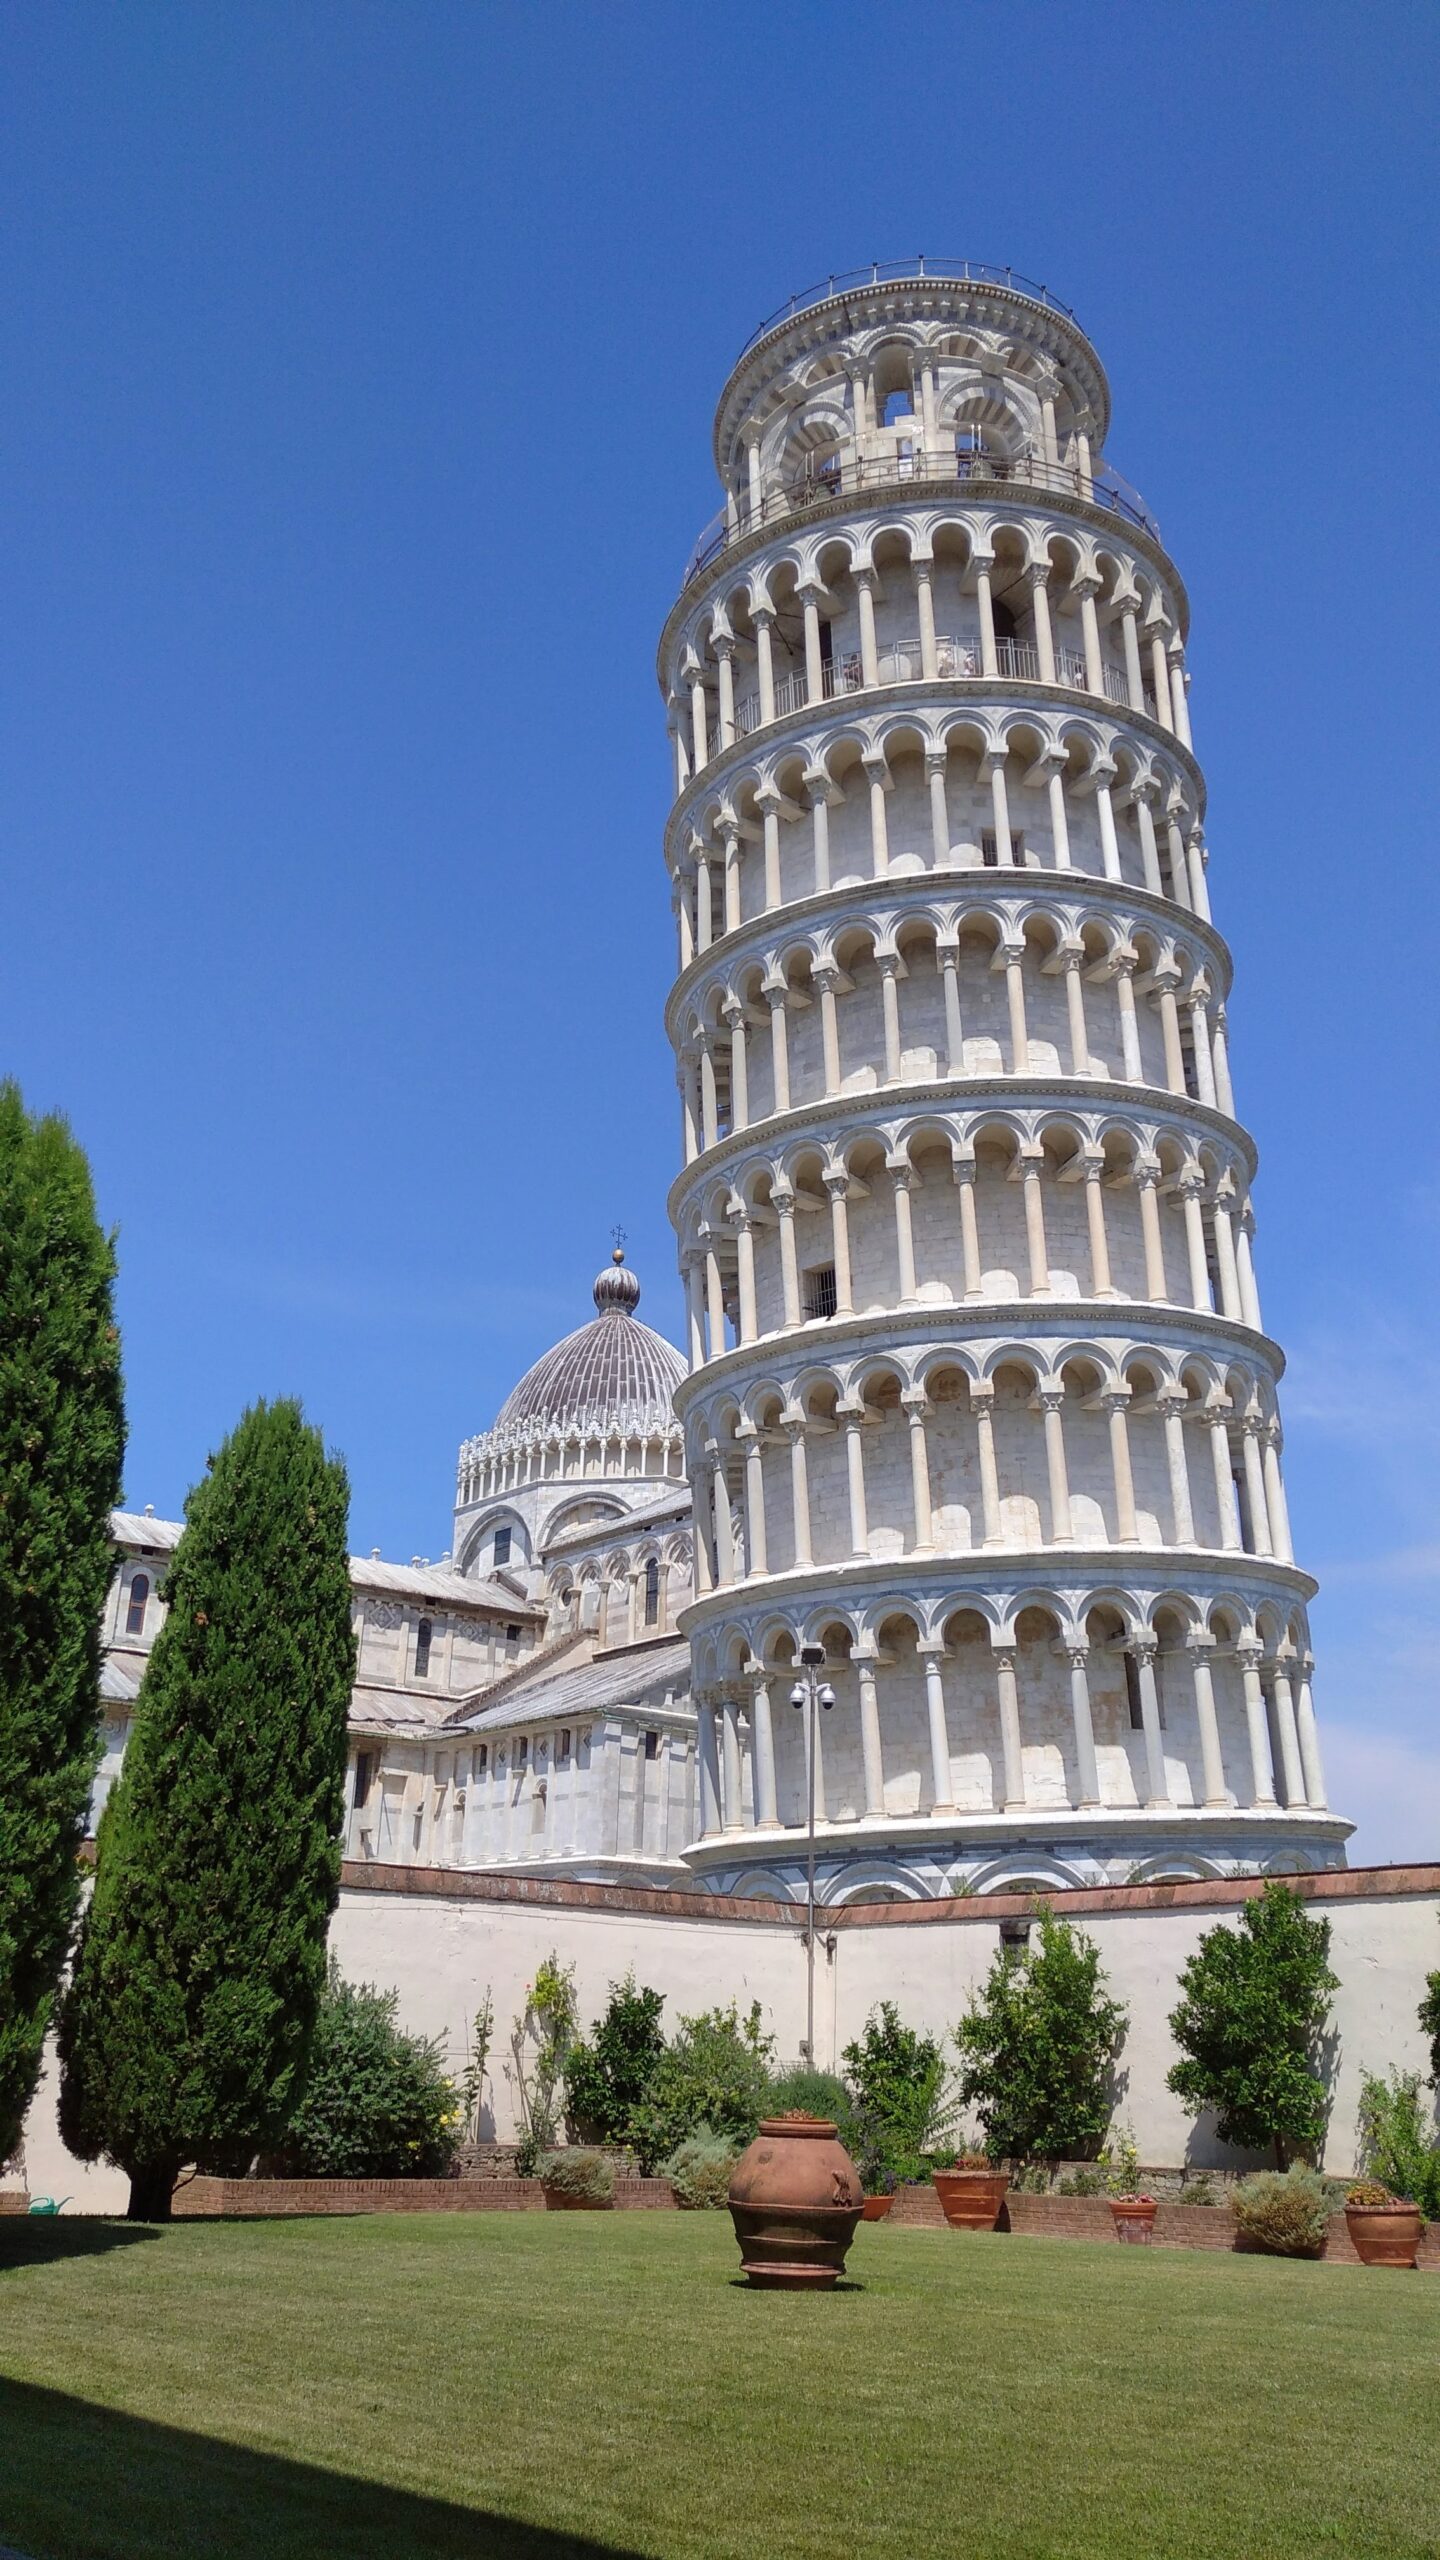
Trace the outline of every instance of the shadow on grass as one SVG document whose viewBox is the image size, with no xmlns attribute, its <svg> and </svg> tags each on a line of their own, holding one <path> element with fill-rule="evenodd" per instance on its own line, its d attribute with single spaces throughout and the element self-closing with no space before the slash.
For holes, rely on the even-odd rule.
<svg viewBox="0 0 1440 2560">
<path fill-rule="evenodd" d="M 0 2539 L 41 2560 L 222 2560 L 442 2560 L 639 2560 L 635 2553 L 522 2523 L 478 2508 L 465 2508 L 153 2423 L 60 2393 L 0 2380 L 0 2440 L 6 2449 L 0 2479 Z M 356 2448 L 363 2445 L 363 2421 L 357 2419 Z"/>
<path fill-rule="evenodd" d="M 67 2222 L 57 2216 L 0 2216 L 0 2277 L 26 2268 L 89 2258 L 157 2239 L 161 2234 L 155 2227 L 89 2217 Z"/>
</svg>

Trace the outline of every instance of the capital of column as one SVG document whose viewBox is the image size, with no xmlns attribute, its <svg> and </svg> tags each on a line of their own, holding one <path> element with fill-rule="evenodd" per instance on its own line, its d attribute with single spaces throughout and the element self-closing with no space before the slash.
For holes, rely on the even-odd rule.
<svg viewBox="0 0 1440 2560">
<path fill-rule="evenodd" d="M 900 1399 L 901 1407 L 912 1421 L 923 1420 L 933 1409 L 924 1388 L 910 1388 L 902 1392 Z"/>
<path fill-rule="evenodd" d="M 1128 1640 L 1128 1648 L 1138 1663 L 1153 1664 L 1159 1649 L 1158 1639 L 1152 1630 L 1144 1630 L 1131 1635 Z"/>
<path fill-rule="evenodd" d="M 822 1183 L 832 1201 L 844 1199 L 848 1196 L 850 1181 L 849 1169 L 843 1168 L 827 1168 L 822 1174 Z"/>
<path fill-rule="evenodd" d="M 1037 1389 L 1037 1400 L 1042 1412 L 1059 1412 L 1065 1400 L 1065 1392 L 1063 1386 L 1046 1384 Z"/>
<path fill-rule="evenodd" d="M 1101 1410 L 1108 1414 L 1125 1413 L 1132 1401 L 1130 1388 L 1109 1387 L 1102 1390 L 1098 1399 Z"/>
<path fill-rule="evenodd" d="M 754 794 L 756 806 L 766 815 L 778 814 L 783 806 L 784 796 L 772 779 L 759 785 Z"/>
<path fill-rule="evenodd" d="M 882 751 L 871 749 L 862 754 L 861 763 L 870 785 L 878 784 L 886 792 L 893 792 L 894 782 L 886 759 Z"/>
<path fill-rule="evenodd" d="M 1087 1670 L 1090 1658 L 1090 1647 L 1088 1642 L 1075 1642 L 1066 1640 L 1062 1643 L 1061 1650 L 1071 1670 Z"/>
<path fill-rule="evenodd" d="M 1237 1660 L 1247 1669 L 1259 1670 L 1265 1659 L 1265 1647 L 1259 1639 L 1253 1636 L 1239 1638 L 1234 1648 Z"/>
</svg>

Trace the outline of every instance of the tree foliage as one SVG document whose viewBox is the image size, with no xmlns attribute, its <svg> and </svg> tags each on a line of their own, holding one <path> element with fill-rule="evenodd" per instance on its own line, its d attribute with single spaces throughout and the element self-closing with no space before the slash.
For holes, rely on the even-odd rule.
<svg viewBox="0 0 1440 2560">
<path fill-rule="evenodd" d="M 1205 1933 L 1180 1978 L 1183 1995 L 1169 2022 L 1183 2059 L 1169 2070 L 1168 2084 L 1194 2114 L 1212 2108 L 1221 2140 L 1250 2150 L 1273 2146 L 1281 2167 L 1293 2153 L 1311 2154 L 1324 2136 L 1328 2097 L 1320 2066 L 1320 2044 L 1337 1980 L 1329 1968 L 1330 1924 L 1309 1917 L 1297 1892 L 1271 1878 L 1259 1897 L 1244 1904 L 1237 1929 L 1219 1925 Z"/>
<path fill-rule="evenodd" d="M 516 2168 L 521 2175 L 533 2174 L 540 2154 L 556 2146 L 567 2064 L 576 2039 L 577 2009 L 573 1965 L 562 1967 L 554 1950 L 539 1965 L 534 1981 L 527 1989 L 525 2008 L 512 2024 L 510 2065 L 518 2090 L 523 2130 L 517 2147 Z"/>
<path fill-rule="evenodd" d="M 922 2178 L 927 2174 L 925 2154 L 937 2136 L 946 2072 L 942 2047 L 935 2039 L 905 2027 L 893 2002 L 883 2001 L 869 2013 L 862 2035 L 844 2048 L 842 2056 L 855 2102 L 860 2146 L 857 2161 L 868 2187 Z"/>
<path fill-rule="evenodd" d="M 1083 2158 L 1097 2147 L 1108 2125 L 1114 2099 L 1114 2064 L 1127 2021 L 1124 2006 L 1109 1996 L 1094 1943 L 1042 1904 L 1031 1946 L 1013 1955 L 1002 1948 L 954 2035 L 960 2058 L 960 2098 L 976 2111 L 991 2159 Z"/>
<path fill-rule="evenodd" d="M 33 2088 L 81 1890 L 77 1860 L 98 1753 L 100 1621 L 112 1564 L 108 1514 L 119 1498 L 124 1437 L 119 1341 L 113 1314 L 114 1251 L 97 1224 L 87 1160 L 60 1119 L 30 1119 L 14 1084 L 0 1086 L 0 2162 L 15 2148 Z"/>
<path fill-rule="evenodd" d="M 1432 2085 L 1440 2090 L 1440 1969 L 1427 1975 L 1426 1991 L 1419 2008 L 1419 2023 L 1430 2044 Z"/>
<path fill-rule="evenodd" d="M 676 2036 L 659 2059 L 647 2098 L 634 2110 L 626 2134 L 646 2175 L 676 2150 L 688 2135 L 703 2127 L 741 2146 L 749 2143 L 766 2108 L 775 2039 L 762 2030 L 760 2004 L 755 2002 L 743 2020 L 733 2000 L 728 2007 L 681 2018 Z"/>
<path fill-rule="evenodd" d="M 345 1981 L 332 1958 L 314 2027 L 304 2092 L 284 2139 L 281 2152 L 286 2170 L 296 2176 L 385 2178 L 441 2176 L 451 2167 L 462 2129 L 462 2103 L 445 2070 L 440 2040 L 408 2034 L 398 2026 L 398 1994 Z"/>
<path fill-rule="evenodd" d="M 655 2071 L 666 2047 L 662 2024 L 663 1994 L 637 1984 L 632 1969 L 621 1982 L 611 1984 L 607 2007 L 587 2038 L 576 2039 L 565 2063 L 566 2114 L 580 2142 L 623 2143 L 633 2113 L 647 2099 Z"/>
<path fill-rule="evenodd" d="M 1363 2074 L 1357 2115 L 1360 2166 L 1366 2175 L 1382 2183 L 1394 2197 L 1415 2204 L 1428 2219 L 1440 2218 L 1440 2148 L 1421 2098 L 1421 2075 L 1392 2070 L 1387 2079 L 1372 2073 Z"/>
<path fill-rule="evenodd" d="M 87 2159 L 103 2154 L 130 2172 L 132 2216 L 162 2218 L 182 2164 L 231 2171 L 278 2142 L 298 2103 L 324 1978 L 326 1927 L 338 1893 L 348 1710 L 355 1660 L 346 1536 L 347 1479 L 293 1401 L 252 1407 L 222 1447 L 186 1505 L 186 1525 L 164 1587 L 169 1609 L 143 1677 L 127 1757 L 100 1824 L 96 1882 L 62 2022 L 62 2129 L 71 2148 Z"/>
</svg>

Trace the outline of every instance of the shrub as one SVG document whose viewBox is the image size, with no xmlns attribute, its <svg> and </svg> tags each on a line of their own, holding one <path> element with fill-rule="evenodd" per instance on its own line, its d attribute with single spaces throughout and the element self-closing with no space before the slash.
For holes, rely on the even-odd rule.
<svg viewBox="0 0 1440 2560">
<path fill-rule="evenodd" d="M 1313 2170 L 1298 2162 L 1282 2173 L 1262 2171 L 1243 2179 L 1231 2195 L 1232 2210 L 1238 2230 L 1258 2251 L 1292 2257 L 1317 2257 L 1324 2245 L 1330 2208 L 1326 2184 Z"/>
<path fill-rule="evenodd" d="M 1376 2210 L 1386 2208 L 1397 2201 L 1383 2183 L 1371 2180 L 1360 2180 L 1348 2187 L 1345 2200 L 1347 2207 L 1359 2210 Z"/>
<path fill-rule="evenodd" d="M 945 2117 L 943 2102 L 945 2067 L 941 2046 L 932 2038 L 903 2026 L 894 2003 L 885 2000 L 869 2013 L 862 2036 L 845 2047 L 843 2055 L 854 2100 L 859 2148 L 857 2162 L 866 2192 L 887 2192 L 897 2183 L 926 2177 L 926 2153 L 938 2147 Z M 889 2177 L 890 2189 L 868 2182 L 882 2175 Z"/>
<path fill-rule="evenodd" d="M 1126 2009 L 1107 1994 L 1096 1948 L 1084 1934 L 1041 1905 L 1037 1914 L 1039 1940 L 1017 1956 L 1002 1948 L 954 2036 L 961 2059 L 960 2098 L 977 2110 L 990 2159 L 1072 2158 L 1093 2148 L 1104 2134 L 1111 2112 L 1115 2058 L 1126 2023 Z"/>
<path fill-rule="evenodd" d="M 767 2117 L 799 2112 L 835 2122 L 838 2138 L 853 2158 L 863 2146 L 863 2134 L 851 2093 L 837 2076 L 797 2064 L 772 2076 L 765 2098 L 763 2112 Z"/>
<path fill-rule="evenodd" d="M 537 2173 L 544 2183 L 563 2195 L 594 2204 L 613 2203 L 616 2164 L 605 2153 L 589 2148 L 568 2146 L 540 2153 L 537 2164 Z"/>
<path fill-rule="evenodd" d="M 526 1995 L 526 2006 L 513 2023 L 510 2042 L 512 2061 L 506 2068 L 518 2084 L 523 2130 L 517 2153 L 517 2173 L 531 2176 L 540 2153 L 555 2146 L 567 2063 L 576 2038 L 576 2003 L 573 1966 L 562 1967 L 554 1951 L 541 1963 Z"/>
<path fill-rule="evenodd" d="M 1440 2089 L 1440 1969 L 1427 1975 L 1426 1990 L 1418 2011 L 1419 2023 L 1430 2044 L 1431 2062 L 1431 2085 Z"/>
<path fill-rule="evenodd" d="M 727 2205 L 729 2186 L 738 2152 L 733 2143 L 703 2126 L 688 2136 L 663 2163 L 661 2174 L 670 2180 L 678 2205 L 685 2209 L 722 2209 Z"/>
<path fill-rule="evenodd" d="M 1387 2081 L 1374 2074 L 1363 2075 L 1358 2115 L 1361 2167 L 1368 2177 L 1383 2183 L 1396 2199 L 1415 2204 L 1428 2218 L 1440 2218 L 1440 2149 L 1423 2120 L 1420 2074 L 1392 2073 Z"/>
<path fill-rule="evenodd" d="M 633 1971 L 611 1987 L 607 2007 L 588 2039 L 579 2039 L 571 2046 L 565 2065 L 566 2113 L 570 2129 L 583 2140 L 618 2144 L 624 2140 L 631 2115 L 648 2097 L 655 2071 L 666 2045 L 660 2021 L 665 1998 L 658 1991 L 636 1985 Z"/>
<path fill-rule="evenodd" d="M 462 2130 L 462 2102 L 444 2072 L 439 2042 L 408 2034 L 397 2026 L 398 1994 L 344 1981 L 332 1958 L 319 2008 L 304 2096 L 291 2120 L 281 2157 L 288 2173 L 304 2177 L 421 2177 L 443 2175 L 451 2168 Z"/>
<path fill-rule="evenodd" d="M 743 2021 L 733 2000 L 728 2007 L 680 2019 L 677 2035 L 658 2060 L 647 2097 L 633 2112 L 625 2134 L 646 2174 L 702 2126 L 744 2148 L 753 2137 L 768 2100 L 775 2039 L 762 2031 L 760 2005 L 756 2001 Z"/>
<path fill-rule="evenodd" d="M 1169 2021 L 1183 2057 L 1168 2073 L 1168 2085 L 1196 2114 L 1213 2108 L 1221 2140 L 1255 2150 L 1273 2145 L 1279 2164 L 1296 2151 L 1314 2151 L 1324 2134 L 1328 2099 L 1317 2061 L 1335 1979 L 1328 1966 L 1330 1923 L 1310 1919 L 1298 1894 L 1273 1878 L 1243 1909 L 1236 1930 L 1220 1925 L 1206 1932 L 1181 1975 L 1182 1999 Z"/>
</svg>

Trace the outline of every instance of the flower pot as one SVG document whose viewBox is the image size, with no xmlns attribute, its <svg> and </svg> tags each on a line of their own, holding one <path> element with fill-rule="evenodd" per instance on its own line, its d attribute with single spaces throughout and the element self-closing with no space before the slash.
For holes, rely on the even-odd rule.
<svg viewBox="0 0 1440 2560">
<path fill-rule="evenodd" d="M 1109 2199 L 1117 2239 L 1122 2242 L 1145 2245 L 1151 2244 L 1157 2208 L 1156 2201 L 1148 2197 L 1127 2197 Z"/>
<path fill-rule="evenodd" d="M 1397 2202 L 1382 2206 L 1346 2207 L 1345 2217 L 1350 2239 L 1364 2264 L 1414 2269 L 1424 2226 L 1420 2210 L 1407 2203 Z"/>
<path fill-rule="evenodd" d="M 932 2183 L 938 2195 L 947 2224 L 954 2229 L 995 2230 L 1009 2184 L 1008 2174 L 1002 2171 L 958 2169 L 932 2171 Z"/>
<path fill-rule="evenodd" d="M 888 2216 L 894 2203 L 894 2192 L 887 2194 L 865 2196 L 863 2204 L 862 2219 L 867 2222 L 880 2221 Z"/>
<path fill-rule="evenodd" d="M 858 2176 L 832 2122 L 801 2114 L 765 2119 L 732 2174 L 728 2200 L 746 2278 L 753 2287 L 781 2289 L 829 2289 L 837 2282 L 865 2205 Z"/>
</svg>

